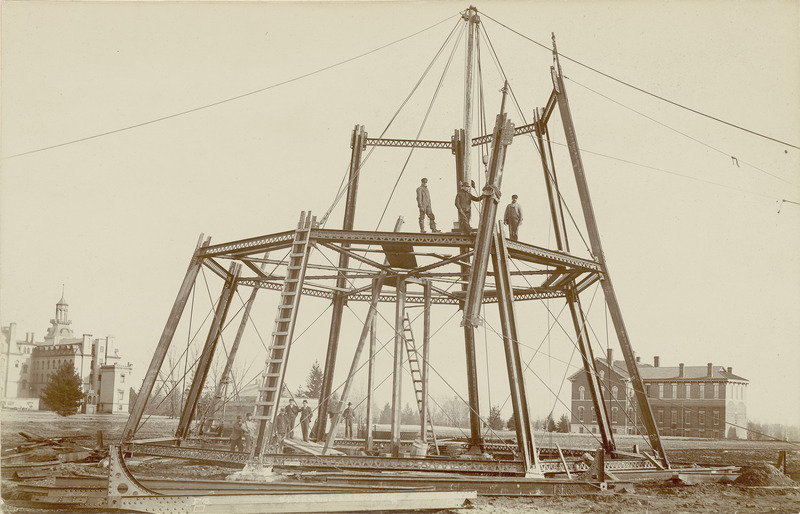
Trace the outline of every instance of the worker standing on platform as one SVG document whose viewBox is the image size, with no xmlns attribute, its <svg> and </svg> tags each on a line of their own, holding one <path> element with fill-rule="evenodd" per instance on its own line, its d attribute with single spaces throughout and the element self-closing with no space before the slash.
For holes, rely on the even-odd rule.
<svg viewBox="0 0 800 514">
<path fill-rule="evenodd" d="M 471 201 L 480 201 L 480 198 L 473 195 L 470 191 L 470 186 L 466 181 L 462 181 L 454 202 L 458 212 L 458 221 L 460 231 L 465 234 L 470 234 L 472 231 L 470 224 L 471 212 Z M 474 180 L 472 183 L 472 187 L 474 187 Z"/>
<path fill-rule="evenodd" d="M 313 415 L 313 411 L 308 405 L 307 400 L 303 400 L 303 406 L 300 412 L 300 420 L 303 436 L 303 441 L 308 442 L 309 427 Z"/>
<path fill-rule="evenodd" d="M 344 411 L 342 415 L 345 421 L 345 438 L 350 440 L 353 436 L 353 422 L 355 415 L 353 411 L 351 402 L 348 402 L 347 408 Z"/>
<path fill-rule="evenodd" d="M 432 211 L 430 195 L 427 185 L 427 178 L 421 178 L 421 185 L 416 190 L 416 194 L 419 211 L 419 222 L 420 230 L 423 234 L 426 232 L 424 224 L 425 215 L 427 215 L 429 219 L 431 231 L 434 233 L 440 233 L 441 231 L 436 229 L 435 217 Z"/>
<path fill-rule="evenodd" d="M 504 220 L 504 224 L 509 225 L 510 239 L 516 241 L 518 240 L 518 227 L 522 222 L 523 218 L 521 206 L 517 203 L 518 195 L 514 194 L 512 197 L 512 203 L 508 204 L 505 211 Z"/>
</svg>

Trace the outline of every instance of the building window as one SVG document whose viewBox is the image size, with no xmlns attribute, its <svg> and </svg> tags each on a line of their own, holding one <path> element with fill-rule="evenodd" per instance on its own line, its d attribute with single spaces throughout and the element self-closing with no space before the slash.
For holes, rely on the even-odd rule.
<svg viewBox="0 0 800 514">
<path fill-rule="evenodd" d="M 698 421 L 699 425 L 704 425 L 705 423 L 705 412 L 704 410 L 700 410 L 698 413 Z"/>
<path fill-rule="evenodd" d="M 120 383 L 125 383 L 125 376 L 123 373 L 120 377 Z"/>
<path fill-rule="evenodd" d="M 612 407 L 612 418 L 611 422 L 614 424 L 618 423 L 617 422 L 617 416 L 618 408 L 616 407 Z"/>
<path fill-rule="evenodd" d="M 678 422 L 677 415 L 677 409 L 672 409 L 671 414 L 671 425 L 675 426 Z"/>
<path fill-rule="evenodd" d="M 691 398 L 691 385 L 690 383 L 686 383 L 685 386 L 685 398 Z"/>
<path fill-rule="evenodd" d="M 592 414 L 592 422 L 596 422 L 597 420 L 597 414 L 594 408 L 594 407 L 591 408 Z"/>
<path fill-rule="evenodd" d="M 28 364 L 24 364 L 22 369 L 22 373 L 27 373 L 28 371 Z"/>
<path fill-rule="evenodd" d="M 658 398 L 663 398 L 664 396 L 664 385 L 663 383 L 659 383 L 658 386 Z"/>
<path fill-rule="evenodd" d="M 664 413 L 663 409 L 659 409 L 658 412 L 658 424 L 659 424 L 663 425 L 664 421 Z"/>
<path fill-rule="evenodd" d="M 685 409 L 684 414 L 684 422 L 687 426 L 691 424 L 692 411 L 689 409 Z"/>
<path fill-rule="evenodd" d="M 719 399 L 719 383 L 715 383 L 713 384 L 714 392 L 714 399 Z"/>
<path fill-rule="evenodd" d="M 700 399 L 705 398 L 705 383 L 700 383 L 699 386 L 700 390 L 699 391 L 699 397 L 702 398 Z"/>
<path fill-rule="evenodd" d="M 614 399 L 617 399 L 618 392 L 618 388 L 617 386 L 613 386 L 611 391 L 613 400 Z"/>
<path fill-rule="evenodd" d="M 578 418 L 579 422 L 583 423 L 584 421 L 584 412 L 585 410 L 583 406 L 579 406 L 578 409 Z"/>
<path fill-rule="evenodd" d="M 585 398 L 585 388 L 582 386 L 580 386 L 578 390 L 579 396 L 579 400 L 584 400 Z"/>
<path fill-rule="evenodd" d="M 646 384 L 646 393 L 647 397 L 652 397 L 651 386 L 651 384 Z"/>
<path fill-rule="evenodd" d="M 715 426 L 719 425 L 719 420 L 720 416 L 719 411 L 718 409 L 714 409 L 713 414 L 713 423 Z"/>
<path fill-rule="evenodd" d="M 678 396 L 678 385 L 677 383 L 673 383 L 672 386 L 672 398 L 677 398 Z"/>
<path fill-rule="evenodd" d="M 17 360 L 15 360 L 15 368 L 19 368 L 19 361 Z"/>
<path fill-rule="evenodd" d="M 600 379 L 604 379 L 605 378 L 605 374 L 604 370 L 601 370 L 599 373 Z"/>
<path fill-rule="evenodd" d="M 120 390 L 118 392 L 118 399 L 120 402 L 124 400 L 124 391 Z"/>
</svg>

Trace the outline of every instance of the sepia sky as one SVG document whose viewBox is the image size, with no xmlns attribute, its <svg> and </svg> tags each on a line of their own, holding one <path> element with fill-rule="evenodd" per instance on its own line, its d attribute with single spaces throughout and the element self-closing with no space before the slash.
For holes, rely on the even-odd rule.
<svg viewBox="0 0 800 514">
<path fill-rule="evenodd" d="M 41 341 L 64 285 L 76 334 L 114 335 L 139 380 L 143 377 L 200 233 L 216 243 L 293 229 L 302 209 L 321 216 L 331 207 L 350 158 L 349 132 L 360 123 L 376 138 L 392 119 L 469 4 L 456 2 L 6 2 L 2 4 L 0 232 L 0 314 L 3 326 L 16 321 L 18 337 L 33 331 Z M 749 380 L 748 418 L 763 422 L 800 423 L 800 96 L 800 5 L 797 1 L 543 2 L 492 1 L 476 4 L 491 45 L 482 42 L 486 123 L 490 131 L 500 104 L 501 77 L 489 53 L 496 52 L 525 118 L 510 103 L 509 117 L 517 126 L 531 122 L 532 109 L 544 106 L 551 91 L 551 53 L 508 28 L 549 48 L 555 32 L 563 71 L 605 252 L 634 349 L 648 363 L 658 354 L 663 366 L 721 364 Z M 428 177 L 435 214 L 445 230 L 455 221 L 452 155 L 415 151 L 389 200 L 408 153 L 375 153 L 362 174 L 356 228 L 391 230 L 398 215 L 406 218 L 405 230 L 417 230 L 414 191 L 421 177 Z M 452 49 L 456 51 L 420 139 L 447 140 L 462 122 L 464 44 L 451 41 L 385 136 L 415 139 Z M 516 192 L 525 211 L 521 240 L 554 248 L 538 158 L 527 139 L 517 138 L 508 150 L 503 202 Z M 312 329 L 288 379 L 294 390 L 315 358 L 323 363 L 328 317 Z M 538 375 L 554 389 L 580 365 L 557 341 L 547 341 L 553 361 L 540 363 Z M 486 389 L 508 387 L 492 341 L 479 350 L 489 361 L 481 382 Z M 440 371 L 456 385 L 463 364 L 458 344 L 441 353 Z M 554 152 L 562 181 L 572 177 L 562 132 L 553 132 Z M 526 330 L 546 321 L 547 313 L 526 315 L 527 304 L 516 304 Z M 745 132 L 628 87 L 621 82 L 754 132 Z M 346 370 L 355 327 L 345 332 L 339 367 Z M 309 319 L 298 323 L 303 330 L 327 305 L 308 300 Z M 260 334 L 268 335 L 275 310 L 265 304 Z M 537 415 L 547 414 L 556 404 L 548 397 L 533 407 Z M 337 204 L 326 226 L 341 227 L 342 204 Z M 527 350 L 540 345 L 542 326 L 526 345 Z M 594 328 L 603 342 L 608 328 L 599 321 Z M 454 394 L 441 384 L 433 389 L 445 397 Z M 580 217 L 580 203 L 573 197 L 571 212 Z M 459 338 L 458 322 L 447 330 Z M 592 307 L 602 321 L 603 305 Z"/>
</svg>

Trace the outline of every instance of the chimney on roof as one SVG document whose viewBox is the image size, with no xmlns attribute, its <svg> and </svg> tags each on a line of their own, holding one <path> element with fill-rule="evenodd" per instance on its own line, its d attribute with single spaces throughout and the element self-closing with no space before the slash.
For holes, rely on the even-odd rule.
<svg viewBox="0 0 800 514">
<path fill-rule="evenodd" d="M 679 373 L 678 378 L 684 378 L 684 363 L 680 363 L 679 366 Z"/>
<path fill-rule="evenodd" d="M 660 360 L 659 356 L 654 356 L 654 367 L 659 367 L 660 361 Z"/>
<path fill-rule="evenodd" d="M 641 357 L 640 356 L 636 356 L 635 361 L 636 359 L 636 363 L 640 363 L 641 359 Z"/>
<path fill-rule="evenodd" d="M 708 363 L 707 366 L 707 375 L 708 377 L 712 377 L 713 375 L 713 363 Z"/>
<path fill-rule="evenodd" d="M 613 350 L 612 348 L 608 348 L 607 351 L 607 358 L 608 366 L 611 367 L 613 366 Z"/>
<path fill-rule="evenodd" d="M 731 375 L 732 375 L 732 367 L 728 367 L 727 369 L 727 373 Z"/>
</svg>

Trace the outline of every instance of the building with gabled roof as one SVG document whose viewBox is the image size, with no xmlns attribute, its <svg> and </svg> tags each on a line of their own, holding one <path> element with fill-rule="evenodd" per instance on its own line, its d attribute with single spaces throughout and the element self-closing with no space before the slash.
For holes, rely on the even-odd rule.
<svg viewBox="0 0 800 514">
<path fill-rule="evenodd" d="M 637 364 L 660 435 L 675 436 L 717 438 L 746 438 L 747 417 L 746 398 L 748 380 L 733 373 L 732 367 L 716 366 L 709 362 L 706 366 L 686 366 L 682 363 L 673 367 L 661 367 L 659 357 L 655 355 L 653 365 L 641 363 L 637 357 Z M 614 361 L 610 349 L 606 359 L 595 359 L 595 367 L 600 379 L 603 397 L 613 433 L 644 434 L 629 374 L 624 361 Z M 599 429 L 590 394 L 585 370 L 580 370 L 568 378 L 572 384 L 571 417 L 571 431 L 578 433 L 597 433 Z"/>
</svg>

